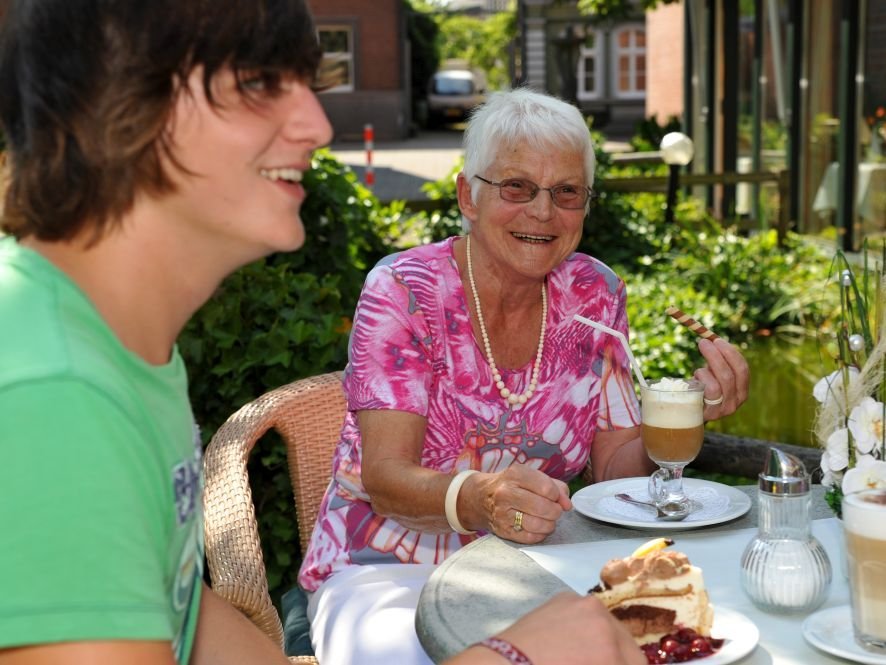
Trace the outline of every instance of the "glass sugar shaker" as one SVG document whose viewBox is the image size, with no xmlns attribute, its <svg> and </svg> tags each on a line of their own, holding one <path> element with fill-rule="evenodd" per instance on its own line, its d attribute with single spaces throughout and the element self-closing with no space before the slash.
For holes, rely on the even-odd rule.
<svg viewBox="0 0 886 665">
<path fill-rule="evenodd" d="M 818 607 L 826 599 L 832 577 L 832 570 L 828 555 L 820 543 L 811 533 L 810 504 L 810 478 L 802 461 L 795 456 L 771 447 L 758 481 L 758 533 L 747 545 L 741 559 L 741 582 L 744 590 L 756 606 L 762 610 L 779 613 L 808 612 Z"/>
</svg>

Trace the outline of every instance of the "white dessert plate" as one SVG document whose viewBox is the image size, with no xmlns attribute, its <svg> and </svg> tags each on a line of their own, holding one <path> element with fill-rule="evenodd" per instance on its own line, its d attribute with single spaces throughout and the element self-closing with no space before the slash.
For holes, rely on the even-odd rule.
<svg viewBox="0 0 886 665">
<path fill-rule="evenodd" d="M 872 665 L 886 665 L 886 656 L 876 654 L 864 649 L 855 642 L 851 617 L 851 608 L 847 605 L 818 610 L 805 619 L 802 626 L 803 635 L 807 642 L 826 653 L 860 663 Z"/>
<path fill-rule="evenodd" d="M 720 607 L 714 606 L 714 619 L 711 631 L 712 637 L 725 639 L 724 644 L 719 650 L 710 656 L 700 659 L 689 661 L 698 665 L 725 665 L 741 659 L 752 651 L 756 646 L 759 640 L 759 631 L 756 625 L 746 616 L 736 611 Z"/>
<path fill-rule="evenodd" d="M 614 498 L 616 493 L 624 492 L 641 501 L 650 501 L 647 489 L 648 477 L 635 477 L 601 482 L 584 487 L 571 497 L 576 511 L 590 518 L 618 525 L 640 529 L 673 530 L 687 530 L 726 522 L 742 516 L 750 509 L 751 500 L 745 493 L 733 487 L 701 479 L 683 478 L 684 491 L 690 498 L 700 503 L 702 508 L 692 513 L 683 521 L 673 522 L 658 520 L 653 509 L 629 504 Z"/>
</svg>

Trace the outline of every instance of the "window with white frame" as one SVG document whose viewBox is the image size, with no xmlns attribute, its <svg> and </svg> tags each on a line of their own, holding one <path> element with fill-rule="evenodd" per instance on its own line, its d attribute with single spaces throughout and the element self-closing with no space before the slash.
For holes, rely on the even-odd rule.
<svg viewBox="0 0 886 665">
<path fill-rule="evenodd" d="M 645 28 L 638 24 L 622 26 L 612 33 L 613 73 L 614 93 L 617 98 L 644 98 L 646 89 L 646 59 Z"/>
<path fill-rule="evenodd" d="M 603 94 L 604 89 L 603 72 L 603 59 L 602 47 L 603 43 L 602 34 L 591 28 L 586 28 L 585 38 L 580 48 L 579 55 L 577 77 L 578 81 L 577 98 L 582 100 L 599 99 Z"/>
<path fill-rule="evenodd" d="M 354 62 L 353 29 L 350 25 L 328 25 L 318 25 L 318 36 L 320 45 L 323 52 L 323 67 L 337 69 L 335 79 L 341 82 L 325 92 L 350 92 L 354 90 Z"/>
</svg>

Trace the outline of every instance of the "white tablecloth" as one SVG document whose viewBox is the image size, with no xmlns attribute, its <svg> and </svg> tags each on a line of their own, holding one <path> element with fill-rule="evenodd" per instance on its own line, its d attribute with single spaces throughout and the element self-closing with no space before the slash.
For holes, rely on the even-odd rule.
<svg viewBox="0 0 886 665">
<path fill-rule="evenodd" d="M 740 582 L 740 559 L 746 545 L 756 535 L 756 528 L 717 532 L 674 532 L 675 549 L 686 553 L 693 564 L 701 567 L 712 603 L 740 612 L 753 621 L 761 632 L 759 646 L 740 663 L 750 665 L 804 665 L 841 662 L 835 658 L 824 654 L 808 644 L 802 636 L 801 627 L 804 616 L 770 614 L 757 609 L 742 590 Z M 641 536 L 635 539 L 520 548 L 532 559 L 578 592 L 584 593 L 599 582 L 599 571 L 608 560 L 627 556 L 650 538 Z M 813 534 L 824 546 L 831 560 L 833 575 L 829 595 L 822 608 L 845 605 L 849 602 L 848 582 L 845 576 L 841 527 L 835 518 L 813 521 Z"/>
<path fill-rule="evenodd" d="M 864 162 L 858 165 L 856 188 L 856 212 L 861 218 L 886 227 L 886 163 Z M 812 209 L 816 212 L 831 212 L 837 208 L 839 163 L 833 161 L 828 166 L 814 199 Z"/>
</svg>

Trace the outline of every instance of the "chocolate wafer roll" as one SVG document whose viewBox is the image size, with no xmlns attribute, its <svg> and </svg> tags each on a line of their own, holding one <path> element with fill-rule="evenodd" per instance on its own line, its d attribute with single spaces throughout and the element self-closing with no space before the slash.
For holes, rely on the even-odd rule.
<svg viewBox="0 0 886 665">
<path fill-rule="evenodd" d="M 705 339 L 713 341 L 720 338 L 716 334 L 677 308 L 671 306 L 667 308 L 666 313 L 678 321 L 679 323 L 688 328 L 697 335 Z"/>
</svg>

